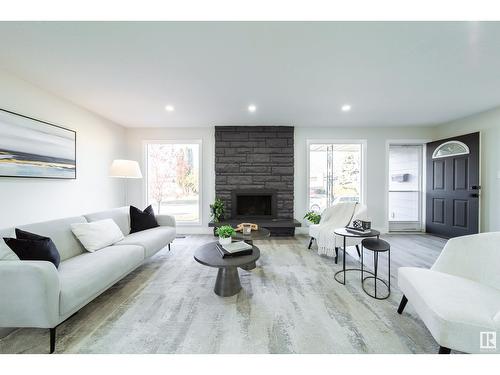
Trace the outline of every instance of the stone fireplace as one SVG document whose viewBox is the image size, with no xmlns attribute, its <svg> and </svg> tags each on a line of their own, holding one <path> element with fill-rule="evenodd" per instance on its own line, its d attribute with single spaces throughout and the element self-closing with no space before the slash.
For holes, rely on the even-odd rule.
<svg viewBox="0 0 500 375">
<path fill-rule="evenodd" d="M 226 221 L 242 222 L 244 220 L 259 223 L 270 229 L 273 234 L 293 234 L 295 226 L 301 225 L 293 218 L 294 194 L 294 128 L 289 126 L 215 126 L 215 184 L 216 196 L 224 201 L 226 209 Z M 271 225 L 288 229 L 271 229 Z"/>
</svg>

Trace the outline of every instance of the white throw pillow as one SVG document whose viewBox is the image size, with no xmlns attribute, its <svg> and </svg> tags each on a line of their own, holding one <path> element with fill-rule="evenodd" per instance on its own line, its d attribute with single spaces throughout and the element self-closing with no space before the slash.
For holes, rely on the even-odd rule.
<svg viewBox="0 0 500 375">
<path fill-rule="evenodd" d="M 71 224 L 71 230 L 82 244 L 87 251 L 93 252 L 116 243 L 124 238 L 123 234 L 116 223 L 111 218 L 88 223 L 77 223 Z"/>
</svg>

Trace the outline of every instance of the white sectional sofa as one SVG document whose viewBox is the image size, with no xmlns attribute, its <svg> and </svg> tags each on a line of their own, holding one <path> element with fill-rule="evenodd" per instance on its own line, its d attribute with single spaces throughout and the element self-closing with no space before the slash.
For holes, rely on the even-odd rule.
<svg viewBox="0 0 500 375">
<path fill-rule="evenodd" d="M 159 227 L 130 234 L 129 207 L 120 208 L 79 216 L 28 225 L 19 226 L 20 229 L 48 237 L 52 239 L 60 253 L 61 262 L 57 270 L 52 263 L 45 261 L 20 261 L 4 242 L 2 237 L 15 237 L 14 228 L 0 230 L 0 327 L 34 327 L 50 329 L 50 352 L 54 352 L 56 327 L 114 284 L 142 264 L 145 259 L 153 255 L 170 244 L 176 237 L 175 218 L 165 215 L 156 215 Z M 87 252 L 71 231 L 71 224 L 97 221 L 108 218 L 113 219 L 125 236 L 120 242 L 92 253 Z"/>
</svg>

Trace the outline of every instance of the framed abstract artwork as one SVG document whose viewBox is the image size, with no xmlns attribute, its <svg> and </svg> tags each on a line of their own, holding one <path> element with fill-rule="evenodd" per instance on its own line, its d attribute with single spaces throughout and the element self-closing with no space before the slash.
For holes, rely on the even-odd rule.
<svg viewBox="0 0 500 375">
<path fill-rule="evenodd" d="M 76 132 L 50 123 L 25 116 L 0 108 L 0 177 L 48 178 L 59 179 L 76 179 Z"/>
</svg>

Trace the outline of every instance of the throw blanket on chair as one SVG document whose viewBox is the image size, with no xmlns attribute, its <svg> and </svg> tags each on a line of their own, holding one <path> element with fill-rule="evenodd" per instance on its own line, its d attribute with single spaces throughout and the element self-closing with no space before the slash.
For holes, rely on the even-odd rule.
<svg viewBox="0 0 500 375">
<path fill-rule="evenodd" d="M 316 238 L 318 249 L 318 254 L 323 254 L 331 257 L 335 256 L 335 236 L 334 231 L 336 229 L 344 227 L 350 223 L 350 221 L 354 215 L 357 203 L 355 202 L 341 202 L 343 203 L 338 203 L 324 210 L 321 218 L 318 238 Z"/>
</svg>

